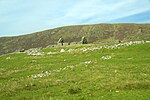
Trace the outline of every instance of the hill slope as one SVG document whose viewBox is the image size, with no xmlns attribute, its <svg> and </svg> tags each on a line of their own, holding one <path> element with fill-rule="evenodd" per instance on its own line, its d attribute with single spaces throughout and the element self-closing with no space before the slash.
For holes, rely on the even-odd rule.
<svg viewBox="0 0 150 100">
<path fill-rule="evenodd" d="M 26 53 L 17 53 L 4 55 L 0 56 L 0 90 L 0 96 L 1 100 L 9 100 L 11 99 L 16 100 L 23 100 L 21 99 L 29 100 L 60 100 L 119 100 L 117 99 L 126 100 L 149 100 L 150 96 L 150 49 L 150 43 L 136 42 L 134 43 L 130 42 L 109 46 L 102 46 L 99 44 L 77 45 L 73 45 L 61 47 L 48 48 L 40 50 L 34 48 L 30 54 L 31 50 Z M 33 52 L 38 51 L 36 56 Z"/>
<path fill-rule="evenodd" d="M 138 40 L 150 40 L 150 24 L 97 24 L 95 25 L 88 25 L 70 26 L 62 27 L 49 30 L 41 31 L 43 32 L 38 32 L 31 34 L 21 36 L 9 37 L 0 37 L 0 54 L 10 53 L 15 51 L 18 50 L 24 49 L 26 50 L 31 48 L 40 47 L 47 47 L 45 46 L 56 44 L 56 43 L 60 37 L 63 37 L 66 43 L 67 42 L 78 42 L 80 41 L 82 36 L 86 36 L 88 39 L 89 43 L 98 42 L 114 42 L 117 40 L 125 41 Z"/>
</svg>

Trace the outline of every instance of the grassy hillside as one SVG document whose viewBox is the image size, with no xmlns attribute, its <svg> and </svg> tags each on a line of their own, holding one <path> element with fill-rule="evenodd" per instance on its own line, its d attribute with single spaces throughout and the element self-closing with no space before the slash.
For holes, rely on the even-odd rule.
<svg viewBox="0 0 150 100">
<path fill-rule="evenodd" d="M 119 40 L 123 41 L 140 40 L 150 40 L 150 24 L 98 24 L 94 25 L 88 25 L 70 26 L 62 27 L 44 31 L 38 32 L 31 34 L 21 36 L 9 37 L 0 37 L 0 54 L 10 53 L 15 51 L 18 50 L 24 49 L 26 50 L 31 48 L 40 47 L 47 47 L 45 46 L 56 44 L 56 43 L 60 37 L 63 37 L 66 43 L 67 42 L 78 42 L 80 41 L 82 36 L 86 36 L 88 38 L 88 42 L 90 43 L 97 42 L 115 42 Z"/>
<path fill-rule="evenodd" d="M 149 100 L 150 96 L 150 43 L 146 43 L 140 42 L 140 44 L 130 42 L 114 45 L 116 44 L 106 45 L 95 44 L 79 45 L 77 44 L 63 47 L 59 46 L 51 48 L 39 49 L 34 49 L 26 51 L 26 53 L 17 53 L 2 55 L 0 57 L 0 96 L 1 100 L 37 100 L 120 100 Z"/>
</svg>

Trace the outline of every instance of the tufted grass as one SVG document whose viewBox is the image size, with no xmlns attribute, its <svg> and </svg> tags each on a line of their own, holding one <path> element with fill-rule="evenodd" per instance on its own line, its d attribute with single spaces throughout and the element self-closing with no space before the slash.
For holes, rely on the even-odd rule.
<svg viewBox="0 0 150 100">
<path fill-rule="evenodd" d="M 122 47 L 119 49 L 104 49 L 92 51 L 80 52 L 73 52 L 69 53 L 67 52 L 51 55 L 37 56 L 30 56 L 24 53 L 18 53 L 8 54 L 0 56 L 0 99 L 3 100 L 32 100 L 30 99 L 37 100 L 120 100 L 118 99 L 125 100 L 149 100 L 150 96 L 150 43 L 134 45 L 127 47 Z M 56 47 L 52 48 L 46 48 L 41 51 L 46 53 L 51 51 L 55 52 L 59 52 L 62 48 L 66 50 L 71 49 L 69 48 L 76 49 L 86 47 L 92 47 L 101 46 L 98 44 L 90 44 L 86 45 L 73 45 L 61 47 L 61 46 Z M 51 70 L 55 70 L 66 67 L 71 65 L 76 66 L 75 68 L 62 71 L 58 73 L 55 73 L 45 77 L 33 79 L 30 75 L 42 73 L 44 71 Z M 106 56 L 108 55 L 113 58 L 106 60 L 101 59 L 102 56 Z M 87 61 L 92 61 L 89 64 L 83 63 Z M 33 59 L 37 62 L 32 62 Z"/>
</svg>

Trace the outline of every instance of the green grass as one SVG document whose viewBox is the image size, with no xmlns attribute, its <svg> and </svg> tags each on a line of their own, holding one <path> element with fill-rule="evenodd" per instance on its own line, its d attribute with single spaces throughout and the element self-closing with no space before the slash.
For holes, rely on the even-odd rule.
<svg viewBox="0 0 150 100">
<path fill-rule="evenodd" d="M 81 52 L 77 51 L 68 53 L 69 52 L 60 53 L 52 55 L 36 56 L 30 56 L 24 53 L 20 53 L 8 54 L 0 56 L 0 99 L 3 100 L 32 100 L 30 99 L 37 100 L 120 100 L 149 100 L 150 96 L 150 43 L 146 43 L 144 44 L 140 44 L 134 45 L 127 47 L 122 47 L 119 49 L 103 49 L 92 51 Z M 90 44 L 86 45 L 73 45 L 61 47 L 61 46 L 56 47 L 52 48 L 46 48 L 41 51 L 46 53 L 51 51 L 52 52 L 59 52 L 62 48 L 66 50 L 71 49 L 71 48 L 76 49 L 92 47 L 96 47 L 101 46 L 98 44 Z M 33 79 L 30 75 L 42 73 L 44 71 L 55 70 L 66 67 L 72 65 L 77 67 L 69 69 L 40 78 Z M 113 58 L 106 60 L 101 59 L 100 57 L 109 55 Z M 91 63 L 85 64 L 86 61 L 91 61 Z M 36 62 L 32 62 L 32 60 L 36 60 Z"/>
</svg>

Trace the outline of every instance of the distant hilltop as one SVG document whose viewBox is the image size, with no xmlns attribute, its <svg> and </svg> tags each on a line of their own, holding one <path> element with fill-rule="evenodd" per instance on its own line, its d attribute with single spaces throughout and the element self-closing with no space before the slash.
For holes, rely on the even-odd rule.
<svg viewBox="0 0 150 100">
<path fill-rule="evenodd" d="M 9 37 L 0 37 L 0 54 L 4 54 L 14 52 L 18 50 L 22 50 L 22 49 L 26 50 L 32 48 L 37 48 L 41 47 L 43 48 L 49 45 L 55 45 L 60 37 L 62 37 L 66 43 L 72 43 L 72 42 L 76 43 L 80 42 L 82 37 L 85 36 L 87 39 L 89 44 L 90 43 L 113 43 L 119 41 L 137 41 L 142 40 L 149 41 L 150 39 L 150 24 L 96 24 L 92 25 L 83 25 L 69 26 L 61 27 L 53 29 L 43 31 L 30 34 L 26 35 Z"/>
</svg>

